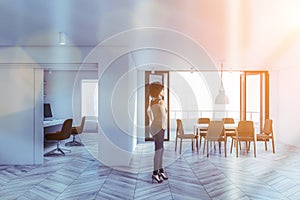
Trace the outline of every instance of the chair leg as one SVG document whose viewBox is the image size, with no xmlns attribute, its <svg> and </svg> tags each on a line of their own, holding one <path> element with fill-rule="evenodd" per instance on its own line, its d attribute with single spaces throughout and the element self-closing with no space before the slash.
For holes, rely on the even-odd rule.
<svg viewBox="0 0 300 200">
<path fill-rule="evenodd" d="M 197 152 L 199 152 L 198 139 L 197 135 L 196 137 L 196 144 Z"/>
<path fill-rule="evenodd" d="M 63 149 L 58 148 L 59 153 L 60 151 L 65 157 L 65 153 L 61 150 Z"/>
<path fill-rule="evenodd" d="M 254 147 L 254 157 L 256 157 L 256 141 L 253 141 Z"/>
<path fill-rule="evenodd" d="M 267 151 L 267 141 L 265 139 L 264 143 L 265 141 L 265 151 Z"/>
<path fill-rule="evenodd" d="M 200 143 L 199 141 L 200 145 L 200 149 L 201 148 L 202 138 L 201 134 L 200 136 Z"/>
<path fill-rule="evenodd" d="M 208 142 L 209 144 L 208 140 L 206 140 L 207 150 L 207 157 L 209 157 L 209 147 Z"/>
<path fill-rule="evenodd" d="M 73 140 L 70 142 L 68 142 L 64 145 L 67 146 L 85 146 L 80 142 L 75 140 L 77 139 L 75 138 L 76 136 L 77 135 L 73 134 Z"/>
<path fill-rule="evenodd" d="M 250 149 L 251 141 L 246 141 L 246 152 L 249 153 Z"/>
<path fill-rule="evenodd" d="M 206 141 L 206 139 L 204 139 L 203 154 L 204 156 L 205 153 Z"/>
<path fill-rule="evenodd" d="M 56 148 L 44 154 L 44 156 L 46 156 L 57 155 L 54 153 L 58 150 Z M 63 153 L 63 155 L 64 155 L 64 154 Z"/>
<path fill-rule="evenodd" d="M 176 135 L 175 144 L 175 153 L 177 149 L 177 137 Z"/>
<path fill-rule="evenodd" d="M 182 151 L 182 137 L 180 140 L 180 155 Z"/>
<path fill-rule="evenodd" d="M 194 151 L 194 139 L 191 139 L 192 141 L 191 140 L 192 144 L 192 151 Z"/>
<path fill-rule="evenodd" d="M 227 147 L 226 148 L 227 144 L 226 145 L 227 141 L 225 139 L 224 143 L 224 147 L 225 157 L 226 159 L 227 155 L 226 149 Z"/>
<path fill-rule="evenodd" d="M 230 154 L 232 153 L 233 143 L 235 143 L 233 139 L 231 141 Z"/>
<path fill-rule="evenodd" d="M 219 143 L 219 152 L 221 155 L 221 142 L 217 142 Z"/>
<path fill-rule="evenodd" d="M 235 140 L 236 148 L 236 157 L 238 157 L 238 148 L 239 150 L 238 145 L 238 140 Z"/>
<path fill-rule="evenodd" d="M 63 155 L 65 155 L 65 152 L 63 151 L 66 151 L 70 152 L 72 151 L 68 149 L 64 149 L 60 148 L 59 143 L 61 142 L 57 141 L 56 148 L 44 154 L 44 156 L 58 155 L 60 155 L 54 152 L 59 152 Z"/>
<path fill-rule="evenodd" d="M 274 138 L 272 138 L 272 149 L 274 155 L 275 153 L 275 147 Z"/>
<path fill-rule="evenodd" d="M 59 148 L 60 151 L 64 151 L 71 152 L 71 150 L 69 149 Z"/>
<path fill-rule="evenodd" d="M 57 146 L 57 150 L 64 154 L 65 155 L 64 151 L 71 152 L 71 150 L 70 149 L 66 149 L 60 148 L 59 143 L 58 141 Z"/>
</svg>

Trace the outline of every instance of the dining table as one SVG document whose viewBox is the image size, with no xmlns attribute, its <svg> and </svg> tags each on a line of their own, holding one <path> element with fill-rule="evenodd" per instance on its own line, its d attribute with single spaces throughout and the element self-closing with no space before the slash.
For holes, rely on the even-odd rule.
<svg viewBox="0 0 300 200">
<path fill-rule="evenodd" d="M 194 131 L 195 135 L 199 135 L 200 131 L 207 131 L 209 124 L 202 124 L 194 123 Z M 237 128 L 237 124 L 224 124 L 224 126 L 225 132 L 229 132 L 229 131 L 233 132 L 233 131 L 235 132 Z"/>
<path fill-rule="evenodd" d="M 194 123 L 194 134 L 200 137 L 199 143 L 201 148 L 201 137 L 205 137 L 208 129 L 209 124 L 207 122 L 206 124 L 202 123 Z M 236 135 L 237 124 L 224 124 L 225 133 L 225 137 L 231 137 L 231 138 Z M 202 134 L 199 133 L 203 132 L 202 133 Z"/>
</svg>

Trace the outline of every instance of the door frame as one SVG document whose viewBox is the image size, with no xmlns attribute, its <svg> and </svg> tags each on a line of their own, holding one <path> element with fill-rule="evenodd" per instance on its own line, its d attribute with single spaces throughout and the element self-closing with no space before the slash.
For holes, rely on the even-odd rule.
<svg viewBox="0 0 300 200">
<path fill-rule="evenodd" d="M 240 120 L 247 120 L 247 104 L 246 100 L 247 90 L 247 76 L 255 75 L 259 75 L 260 77 L 260 84 L 259 88 L 260 92 L 260 121 L 259 120 L 260 128 L 260 132 L 262 132 L 263 126 L 265 119 L 269 119 L 270 106 L 269 104 L 270 98 L 269 73 L 268 71 L 242 71 L 240 77 Z"/>
</svg>

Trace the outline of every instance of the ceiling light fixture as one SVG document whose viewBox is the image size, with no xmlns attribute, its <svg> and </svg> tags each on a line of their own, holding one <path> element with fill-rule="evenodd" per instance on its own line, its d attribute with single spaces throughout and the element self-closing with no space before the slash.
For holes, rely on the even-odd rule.
<svg viewBox="0 0 300 200">
<path fill-rule="evenodd" d="M 153 66 L 151 69 L 151 74 L 155 74 L 155 71 Z"/>
<path fill-rule="evenodd" d="M 219 93 L 216 98 L 215 100 L 215 104 L 229 104 L 229 99 L 227 95 L 225 94 L 225 90 L 223 84 L 222 75 L 223 77 L 223 63 L 221 63 L 221 85 L 219 89 Z"/>
<path fill-rule="evenodd" d="M 65 45 L 66 44 L 66 40 L 65 33 L 63 32 L 59 32 L 59 44 L 61 45 Z"/>
</svg>

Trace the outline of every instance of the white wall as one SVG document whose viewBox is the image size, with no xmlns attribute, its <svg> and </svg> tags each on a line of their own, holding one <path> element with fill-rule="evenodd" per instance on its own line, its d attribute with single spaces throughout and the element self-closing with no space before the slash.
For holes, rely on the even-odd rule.
<svg viewBox="0 0 300 200">
<path fill-rule="evenodd" d="M 281 142 L 294 145 L 300 147 L 300 128 L 299 124 L 300 102 L 299 88 L 300 82 L 300 68 L 295 68 L 293 69 L 283 69 L 275 71 L 270 75 L 271 79 L 271 93 L 275 93 L 278 95 L 271 95 L 271 100 L 272 104 L 271 109 L 272 116 L 270 116 L 274 118 L 274 126 L 276 139 Z"/>
<path fill-rule="evenodd" d="M 110 166 L 121 166 L 128 165 L 137 142 L 137 132 L 135 122 L 137 114 L 136 99 L 136 95 L 135 91 L 137 83 L 137 74 L 134 65 L 129 66 L 132 61 L 130 57 L 130 52 L 128 47 L 124 46 L 104 44 L 96 47 L 89 54 L 84 61 L 86 63 L 97 63 L 99 67 L 98 98 L 98 129 L 99 136 L 98 151 L 99 151 L 98 158 L 103 164 Z"/>
<path fill-rule="evenodd" d="M 42 84 L 42 70 L 34 69 L 34 67 L 30 68 L 12 68 L 0 67 L 0 92 L 1 96 L 0 101 L 0 164 L 39 164 L 43 163 L 43 144 L 42 140 L 43 136 L 42 115 L 42 91 L 43 93 Z"/>
<path fill-rule="evenodd" d="M 44 78 L 44 71 L 42 68 L 38 67 L 34 69 L 34 120 L 34 137 L 33 142 L 34 140 L 34 147 L 33 145 L 34 151 L 34 160 L 33 164 L 42 164 L 44 161 L 44 138 L 43 117 L 43 104 L 44 92 L 43 94 L 44 88 L 43 82 Z"/>
<path fill-rule="evenodd" d="M 145 141 L 145 71 L 138 71 L 137 74 L 138 87 L 137 92 L 137 110 L 138 108 L 137 117 L 137 131 L 138 143 L 144 143 Z"/>
<path fill-rule="evenodd" d="M 101 137 L 99 144 L 99 157 L 100 161 L 109 166 L 121 166 L 128 165 L 130 161 L 132 153 L 137 142 L 136 133 L 136 127 L 134 122 L 136 109 L 136 98 L 134 92 L 136 85 L 136 71 L 129 68 L 129 55 L 125 55 L 120 57 L 104 69 L 99 79 L 99 133 Z"/>
</svg>

